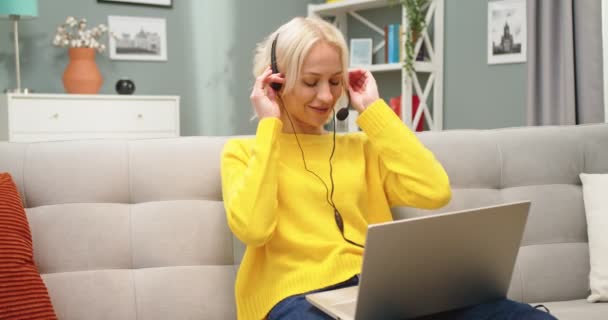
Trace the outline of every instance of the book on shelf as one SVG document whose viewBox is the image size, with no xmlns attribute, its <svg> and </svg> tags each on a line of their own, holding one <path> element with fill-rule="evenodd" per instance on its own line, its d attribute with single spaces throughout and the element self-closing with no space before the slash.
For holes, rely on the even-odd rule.
<svg viewBox="0 0 608 320">
<path fill-rule="evenodd" d="M 397 38 L 398 47 L 397 54 L 397 61 L 395 62 L 399 62 L 401 59 L 402 55 L 402 51 L 404 51 L 405 50 L 403 40 L 403 28 L 401 24 L 399 24 L 398 27 L 398 32 L 396 36 Z"/>
<path fill-rule="evenodd" d="M 384 27 L 385 53 L 385 63 L 399 63 L 401 59 L 401 55 L 402 37 L 401 38 L 402 29 L 400 24 L 390 24 Z"/>
<path fill-rule="evenodd" d="M 385 63 L 398 63 L 401 61 L 402 53 L 405 49 L 404 36 L 404 32 L 403 28 L 401 24 L 390 24 L 385 26 L 384 27 L 384 39 L 385 43 L 384 50 L 384 55 Z M 416 61 L 424 61 L 429 60 L 426 47 L 423 41 L 416 56 Z"/>
<path fill-rule="evenodd" d="M 384 63 L 388 63 L 388 25 L 385 25 L 383 29 L 384 31 L 384 35 L 383 33 L 384 39 Z"/>
</svg>

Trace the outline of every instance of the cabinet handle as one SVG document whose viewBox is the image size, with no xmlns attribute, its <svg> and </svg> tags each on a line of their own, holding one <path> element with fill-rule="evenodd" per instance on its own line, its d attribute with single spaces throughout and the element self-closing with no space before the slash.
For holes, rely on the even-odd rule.
<svg viewBox="0 0 608 320">
<path fill-rule="evenodd" d="M 143 117 L 143 114 L 139 113 L 141 114 L 137 114 L 137 118 L 140 119 L 144 118 Z"/>
<path fill-rule="evenodd" d="M 58 113 L 54 113 L 50 118 L 54 119 L 58 119 L 59 118 L 59 114 Z"/>
</svg>

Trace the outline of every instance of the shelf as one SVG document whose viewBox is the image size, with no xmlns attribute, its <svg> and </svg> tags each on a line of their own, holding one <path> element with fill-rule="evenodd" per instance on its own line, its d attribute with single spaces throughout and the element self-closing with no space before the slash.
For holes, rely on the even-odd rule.
<svg viewBox="0 0 608 320">
<path fill-rule="evenodd" d="M 355 66 L 350 68 L 350 69 L 354 69 L 361 68 L 367 70 L 371 72 L 378 72 L 395 71 L 399 71 L 403 68 L 401 63 L 392 63 L 390 64 L 375 64 L 363 66 Z"/>
<path fill-rule="evenodd" d="M 388 5 L 388 0 L 344 0 L 335 2 L 322 4 L 309 4 L 309 12 L 324 16 L 330 16 L 345 12 L 354 11 L 377 8 L 384 7 Z"/>
<path fill-rule="evenodd" d="M 428 72 L 426 73 L 435 72 L 436 70 L 434 63 L 421 61 L 416 61 L 415 63 L 414 61 L 414 68 L 416 71 L 417 72 Z"/>
<path fill-rule="evenodd" d="M 396 63 L 382 63 L 360 66 L 349 67 L 350 71 L 357 68 L 368 70 L 378 76 L 391 72 L 391 78 L 398 75 L 401 79 L 400 84 L 402 97 L 415 95 L 419 96 L 422 115 L 412 119 L 411 114 L 403 113 L 403 121 L 412 127 L 416 127 L 421 123 L 427 123 L 429 130 L 441 130 L 443 126 L 443 48 L 444 12 L 445 0 L 428 0 L 423 10 L 425 23 L 436 32 L 429 34 L 427 27 L 421 32 L 424 40 L 423 45 L 429 52 L 424 61 L 412 61 L 416 73 L 411 75 L 404 69 L 403 52 L 400 53 L 401 61 Z M 368 27 L 376 37 L 385 35 L 385 31 L 382 27 L 369 20 L 362 13 L 367 10 L 387 8 L 382 13 L 398 11 L 401 15 L 400 24 L 407 25 L 407 10 L 396 0 L 341 0 L 328 3 L 308 4 L 308 16 L 317 16 L 332 22 L 348 40 L 350 21 L 351 17 L 358 23 Z M 403 99 L 402 109 L 411 108 L 412 104 L 410 99 Z M 380 41 L 373 50 L 374 54 L 378 53 L 386 43 Z M 352 126 L 356 129 L 357 125 Z"/>
<path fill-rule="evenodd" d="M 401 71 L 403 67 L 403 63 L 392 63 L 388 64 L 376 64 L 365 66 L 352 67 L 351 69 L 358 68 L 362 68 L 370 71 L 371 72 L 378 72 L 397 71 Z M 414 66 L 417 72 L 433 72 L 435 69 L 432 63 L 428 62 L 415 62 Z"/>
</svg>

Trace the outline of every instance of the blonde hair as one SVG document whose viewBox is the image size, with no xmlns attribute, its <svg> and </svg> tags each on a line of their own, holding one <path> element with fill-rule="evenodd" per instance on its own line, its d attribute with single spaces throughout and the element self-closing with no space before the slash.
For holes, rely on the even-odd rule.
<svg viewBox="0 0 608 320">
<path fill-rule="evenodd" d="M 348 49 L 342 33 L 334 26 L 328 22 L 316 17 L 296 17 L 281 26 L 257 45 L 255 52 L 253 64 L 253 72 L 254 78 L 262 74 L 271 63 L 271 48 L 273 40 L 278 37 L 276 45 L 276 54 L 277 64 L 279 72 L 286 76 L 286 82 L 284 85 L 283 93 L 289 93 L 295 86 L 296 81 L 300 75 L 304 59 L 312 47 L 317 43 L 321 41 L 335 47 L 340 53 L 343 75 L 342 83 L 346 86 L 348 83 Z"/>
</svg>

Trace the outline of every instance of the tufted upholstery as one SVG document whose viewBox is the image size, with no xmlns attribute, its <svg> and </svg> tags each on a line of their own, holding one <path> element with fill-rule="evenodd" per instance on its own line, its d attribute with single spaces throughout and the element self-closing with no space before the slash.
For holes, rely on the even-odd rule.
<svg viewBox="0 0 608 320">
<path fill-rule="evenodd" d="M 232 236 L 226 222 L 221 197 L 219 158 L 224 139 L 202 137 L 166 140 L 116 141 L 80 141 L 49 143 L 18 144 L 0 143 L 0 171 L 8 171 L 13 175 L 23 197 L 33 235 L 36 262 L 50 293 L 59 319 L 235 319 L 234 292 L 236 265 Z"/>
<path fill-rule="evenodd" d="M 589 292 L 589 254 L 580 173 L 608 173 L 608 124 L 579 126 L 512 128 L 506 129 L 449 131 L 422 134 L 422 140 L 435 154 L 450 176 L 453 192 L 453 198 L 449 205 L 437 211 L 442 212 L 522 200 L 532 200 L 530 213 L 509 292 L 509 297 L 518 301 L 533 302 L 562 301 L 585 299 Z M 578 303 L 549 303 L 553 312 L 559 315 L 560 308 L 589 308 L 578 312 L 569 312 L 562 319 L 605 319 L 608 314 L 608 305 L 591 305 L 582 301 Z M 405 218 L 427 214 L 424 210 L 408 208 L 398 208 L 393 211 L 396 218 Z"/>
<path fill-rule="evenodd" d="M 33 235 L 36 262 L 51 295 L 52 301 L 60 319 L 235 319 L 233 290 L 236 271 L 243 248 L 232 236 L 227 226 L 221 199 L 219 159 L 225 137 L 183 137 L 173 139 L 122 141 L 106 140 L 19 144 L 0 142 L 0 170 L 11 173 L 23 197 Z M 608 173 L 608 124 L 573 127 L 518 128 L 493 130 L 465 130 L 421 133 L 420 137 L 444 165 L 453 184 L 453 200 L 441 212 L 527 199 L 532 200 L 532 206 L 509 295 L 515 299 L 528 302 L 546 302 L 561 319 L 602 319 L 608 312 L 608 305 L 592 305 L 582 302 L 588 292 L 589 261 L 583 200 L 579 172 Z M 394 214 L 397 219 L 433 213 L 410 208 L 395 208 Z"/>
</svg>

